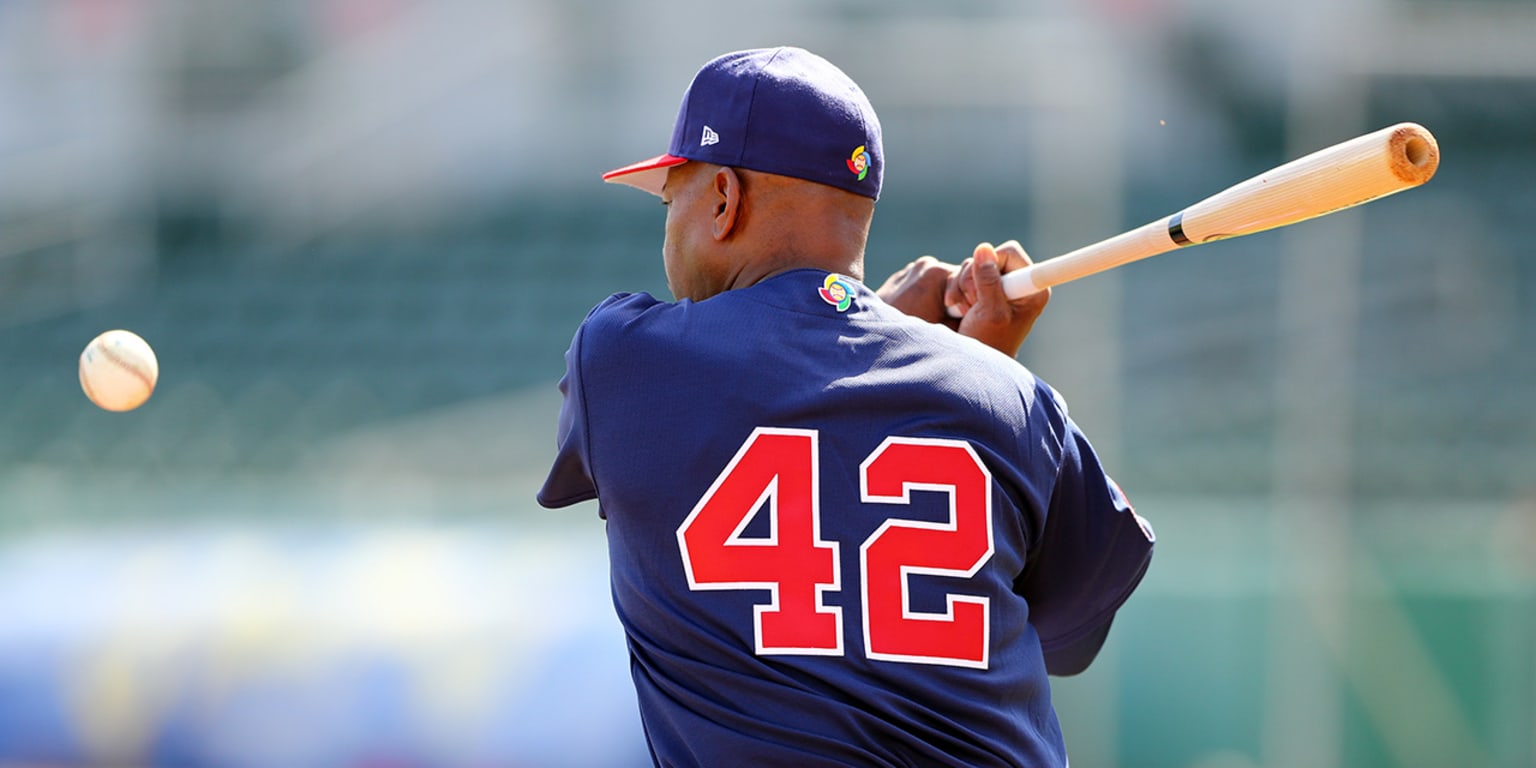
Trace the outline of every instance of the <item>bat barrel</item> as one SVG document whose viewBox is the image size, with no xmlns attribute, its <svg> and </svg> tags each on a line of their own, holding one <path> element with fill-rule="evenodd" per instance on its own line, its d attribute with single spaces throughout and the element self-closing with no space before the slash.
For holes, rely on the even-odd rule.
<svg viewBox="0 0 1536 768">
<path fill-rule="evenodd" d="M 1200 243 L 1251 234 L 1321 216 L 1377 199 L 1420 185 L 1433 176 L 1439 164 L 1439 148 L 1431 132 L 1415 123 L 1400 123 L 1317 151 L 1260 174 L 1188 207 L 1176 215 L 1185 239 L 1178 244 Z"/>
<path fill-rule="evenodd" d="M 1077 250 L 1004 275 L 1003 284 L 1008 296 L 1015 298 L 1131 262 L 1184 247 L 1290 225 L 1365 203 L 1423 184 L 1434 175 L 1441 160 L 1437 141 L 1427 129 L 1415 123 L 1404 122 L 1324 148 L 1227 188 L 1168 217 Z"/>
<path fill-rule="evenodd" d="M 1406 183 L 1413 185 L 1421 184 L 1429 180 L 1437 170 L 1440 156 L 1437 142 L 1432 134 L 1420 125 L 1412 123 L 1401 123 L 1391 128 L 1388 142 L 1390 163 L 1394 174 Z"/>
</svg>

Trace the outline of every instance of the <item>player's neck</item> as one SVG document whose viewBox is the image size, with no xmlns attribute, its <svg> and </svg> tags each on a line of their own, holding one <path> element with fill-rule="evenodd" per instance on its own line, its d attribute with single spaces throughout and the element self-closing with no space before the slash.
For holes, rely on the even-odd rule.
<svg viewBox="0 0 1536 768">
<path fill-rule="evenodd" d="M 745 288 L 780 274 L 799 269 L 814 269 L 841 274 L 862 281 L 863 277 L 863 252 L 861 248 L 857 250 L 830 251 L 818 253 L 798 250 L 786 250 L 744 262 L 732 276 L 730 289 Z"/>
<path fill-rule="evenodd" d="M 762 236 L 746 250 L 749 255 L 741 259 L 731 282 L 733 288 L 746 287 L 773 276 L 797 269 L 816 269 L 845 275 L 859 280 L 863 280 L 863 262 L 868 224 L 842 217 L 809 222 L 811 226 L 786 226 L 774 232 L 761 232 Z"/>
</svg>

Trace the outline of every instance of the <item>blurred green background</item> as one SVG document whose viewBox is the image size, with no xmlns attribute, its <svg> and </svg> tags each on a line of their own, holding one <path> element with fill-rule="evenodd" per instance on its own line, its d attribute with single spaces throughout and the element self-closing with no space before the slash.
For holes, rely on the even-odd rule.
<svg viewBox="0 0 1536 768">
<path fill-rule="evenodd" d="M 1138 263 L 1059 288 L 1020 358 L 1058 388 L 1160 540 L 1154 565 L 1092 670 L 1055 686 L 1074 767 L 1536 766 L 1536 260 L 1526 226 L 1536 213 L 1536 3 L 1520 0 L 1094 0 L 1090 2 L 803 0 L 766 4 L 566 0 L 0 0 L 0 765 L 313 766 L 647 766 L 618 628 L 608 602 L 602 527 L 592 503 L 553 513 L 532 503 L 551 455 L 563 350 L 584 312 L 613 290 L 666 291 L 659 257 L 662 211 L 648 196 L 599 184 L 600 172 L 663 151 L 683 89 L 699 64 L 728 49 L 794 43 L 827 56 L 863 85 L 883 120 L 889 168 L 867 258 L 871 283 L 923 253 L 959 261 L 977 241 L 1019 239 L 1038 260 L 1160 217 L 1285 160 L 1397 121 L 1421 122 L 1438 136 L 1443 164 L 1426 187 L 1324 219 Z M 84 400 L 74 370 L 80 349 L 109 327 L 138 331 L 160 355 L 160 389 L 140 411 L 109 415 Z"/>
</svg>

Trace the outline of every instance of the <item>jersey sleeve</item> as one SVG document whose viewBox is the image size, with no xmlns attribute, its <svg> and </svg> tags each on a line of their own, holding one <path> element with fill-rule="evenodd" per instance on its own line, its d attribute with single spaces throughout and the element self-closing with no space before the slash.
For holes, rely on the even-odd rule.
<svg viewBox="0 0 1536 768">
<path fill-rule="evenodd" d="M 597 490 L 592 476 L 585 397 L 581 372 L 581 346 L 583 326 L 578 329 L 566 354 L 566 371 L 558 386 L 563 398 L 557 424 L 557 452 L 549 473 L 537 497 L 538 503 L 547 508 L 564 507 L 597 497 Z"/>
<path fill-rule="evenodd" d="M 604 310 L 622 301 L 631 294 L 619 293 L 608 297 L 589 312 L 575 333 L 565 356 L 566 370 L 558 385 L 562 400 L 557 426 L 557 452 L 547 477 L 537 496 L 538 503 L 547 508 L 558 508 L 597 498 L 598 494 L 592 468 L 591 428 L 588 421 L 587 394 L 584 378 L 584 341 L 587 334 Z"/>
<path fill-rule="evenodd" d="M 566 371 L 559 383 L 562 401 L 557 427 L 556 456 L 536 500 L 546 508 L 558 508 L 597 498 L 599 494 L 594 456 L 598 452 L 593 435 L 602 424 L 594 425 L 591 404 L 613 399 L 617 371 L 622 371 L 622 364 L 613 361 L 615 344 L 625 344 L 621 339 L 623 329 L 633 320 L 661 304 L 648 294 L 623 292 L 611 295 L 592 309 L 578 328 L 566 353 Z M 611 407 L 603 413 L 611 414 Z M 599 515 L 606 516 L 600 508 Z"/>
<path fill-rule="evenodd" d="M 1155 537 L 1149 524 L 1136 514 L 1121 488 L 1106 474 L 1087 439 L 1075 424 L 1067 419 L 1061 462 L 1040 540 L 1032 549 L 1016 589 L 1030 604 L 1031 620 L 1040 636 L 1048 670 L 1055 675 L 1077 674 L 1089 665 L 1103 643 L 1115 613 L 1138 585 L 1150 563 Z"/>
</svg>

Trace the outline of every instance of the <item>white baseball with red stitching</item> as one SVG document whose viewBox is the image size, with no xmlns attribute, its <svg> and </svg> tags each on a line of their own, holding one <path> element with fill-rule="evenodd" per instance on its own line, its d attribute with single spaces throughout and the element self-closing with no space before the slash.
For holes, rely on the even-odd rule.
<svg viewBox="0 0 1536 768">
<path fill-rule="evenodd" d="M 132 410 L 142 405 L 153 393 L 158 377 L 158 364 L 154 351 L 145 340 L 130 331 L 118 329 L 104 332 L 90 342 L 80 356 L 79 371 L 81 386 L 87 397 L 98 406 L 109 411 L 119 412 Z"/>
</svg>

